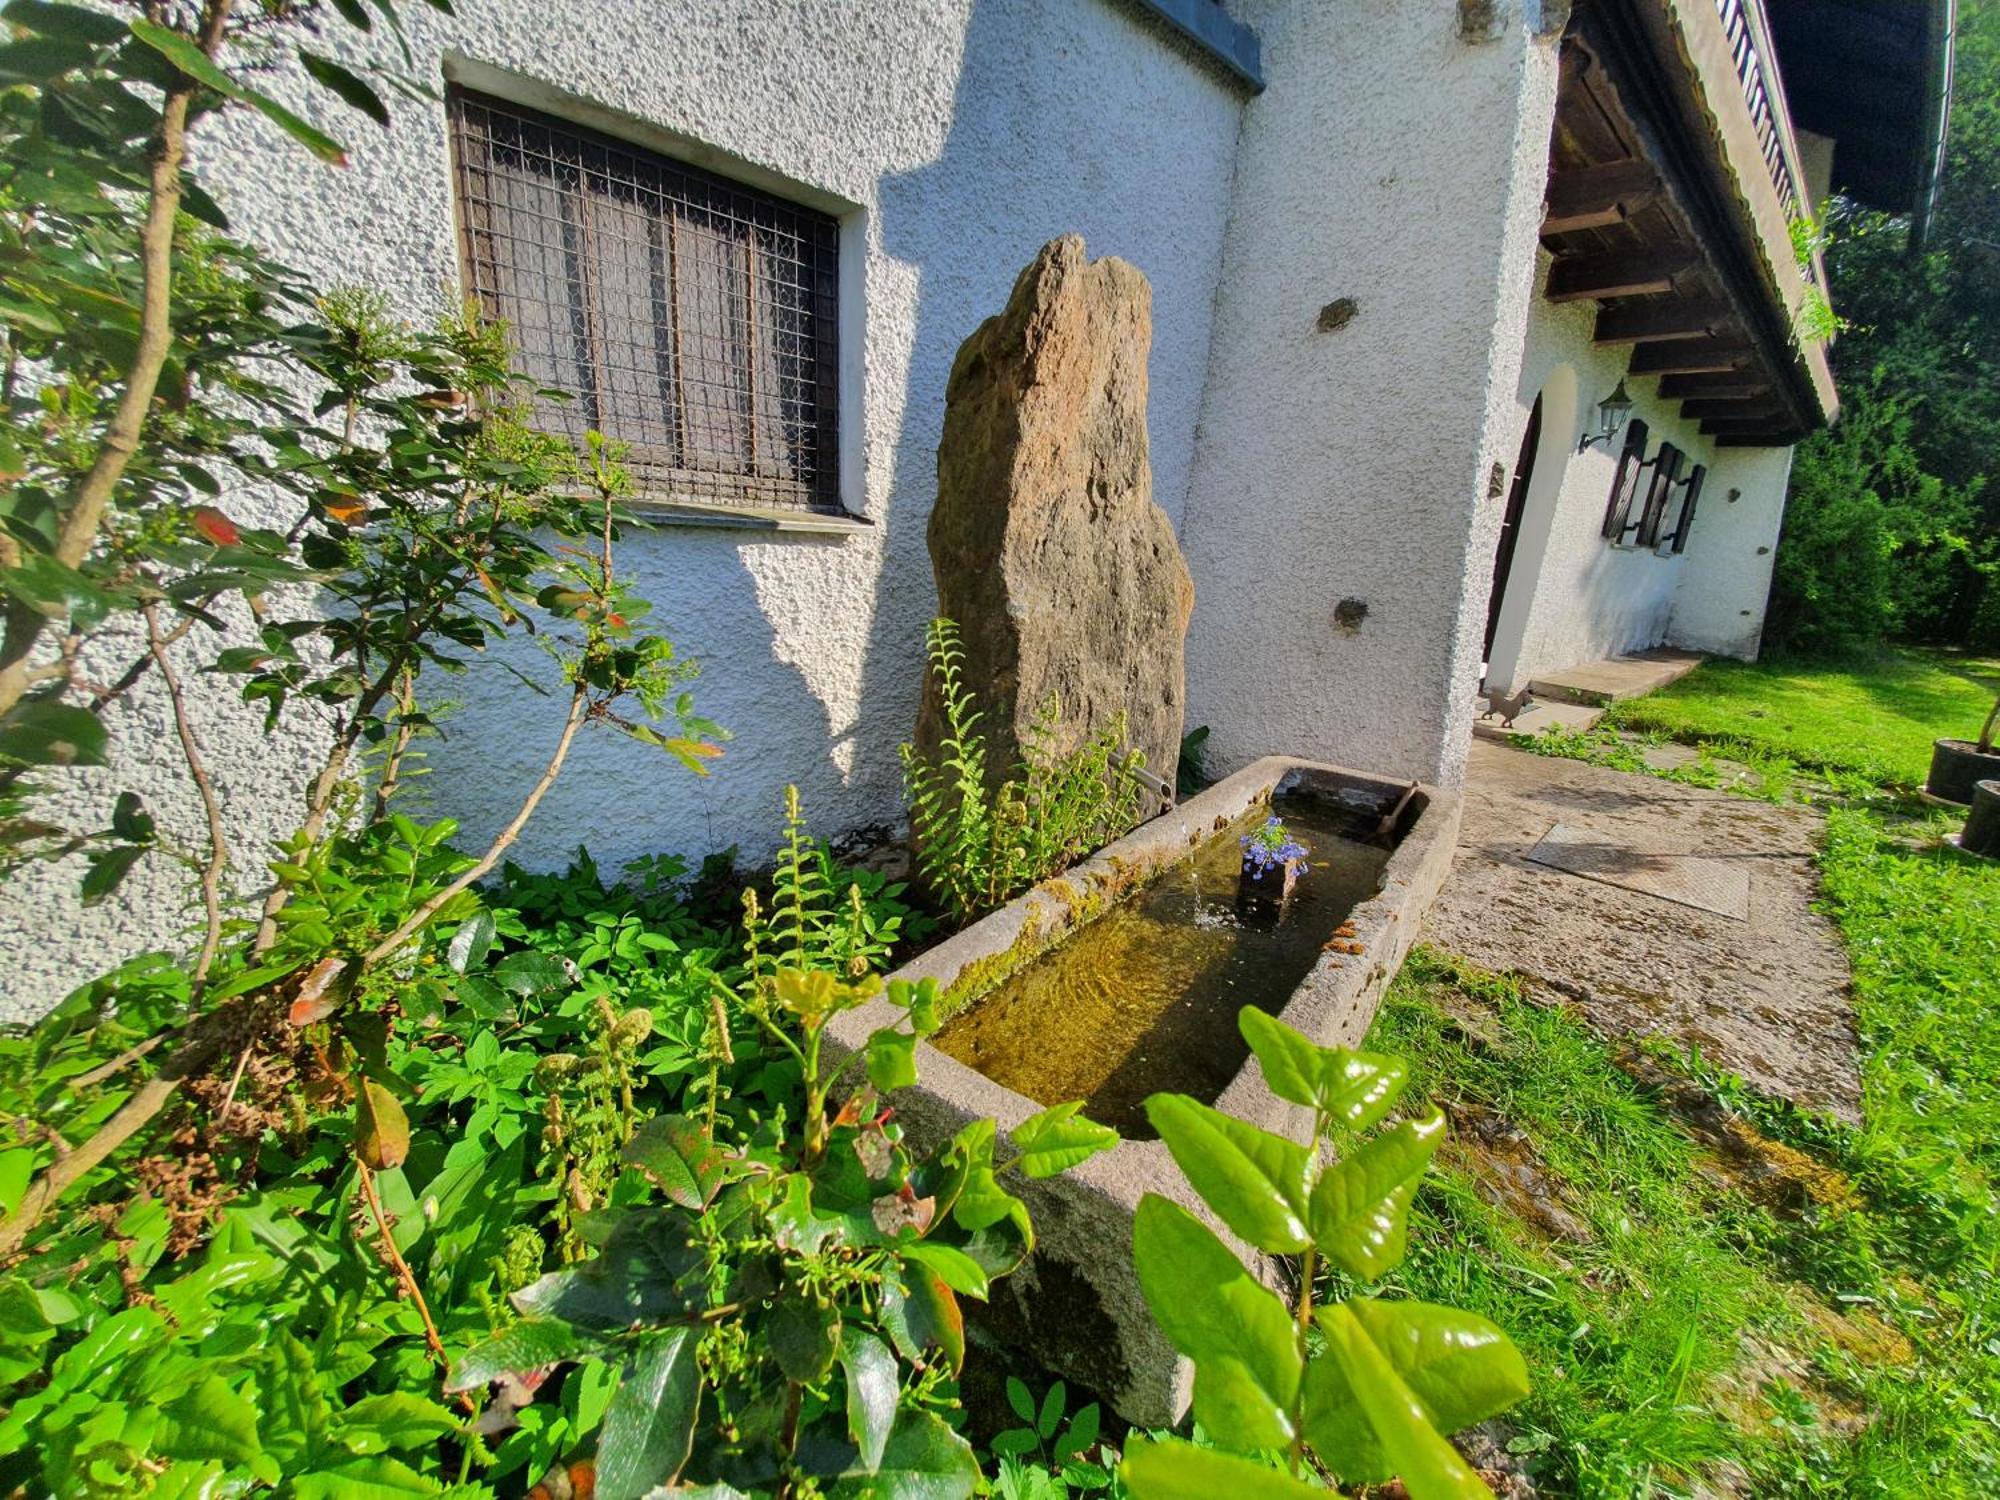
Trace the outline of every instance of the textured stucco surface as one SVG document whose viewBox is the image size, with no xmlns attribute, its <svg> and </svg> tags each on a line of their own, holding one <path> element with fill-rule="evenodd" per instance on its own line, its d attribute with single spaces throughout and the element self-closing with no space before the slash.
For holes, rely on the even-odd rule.
<svg viewBox="0 0 2000 1500">
<path fill-rule="evenodd" d="M 1793 453 L 1791 448 L 1720 449 L 1689 540 L 1667 640 L 1673 646 L 1753 660 L 1758 654 Z M 1736 500 L 1728 498 L 1732 489 L 1740 492 Z"/>
<path fill-rule="evenodd" d="M 1600 530 L 1623 439 L 1575 451 L 1586 428 L 1595 431 L 1596 405 L 1626 374 L 1632 346 L 1592 344 L 1596 303 L 1552 304 L 1538 295 L 1550 258 L 1541 254 L 1515 413 L 1515 433 L 1523 431 L 1537 393 L 1544 394 L 1544 424 L 1488 673 L 1489 686 L 1508 691 L 1538 676 L 1615 654 L 1667 644 L 1734 655 L 1754 655 L 1768 586 L 1770 557 L 1755 550 L 1773 543 L 1782 512 L 1789 449 L 1722 449 L 1679 415 L 1680 402 L 1660 400 L 1658 377 L 1627 379 L 1634 417 L 1648 422 L 1648 456 L 1670 441 L 1688 455 L 1683 469 L 1699 462 L 1709 467 L 1687 551 L 1677 556 L 1607 543 Z M 1725 498 L 1732 487 L 1743 492 L 1734 504 Z"/>
<path fill-rule="evenodd" d="M 693 142 L 712 165 L 776 184 L 843 215 L 843 462 L 848 506 L 875 524 L 862 535 L 832 538 L 671 528 L 629 543 L 620 568 L 644 583 L 682 651 L 703 661 L 697 705 L 735 733 L 712 778 L 703 782 L 624 738 L 588 734 L 516 852 L 545 866 L 585 843 L 609 870 L 639 854 L 740 845 L 755 859 L 768 851 L 786 782 L 799 783 L 809 812 L 826 831 L 899 814 L 896 744 L 911 731 L 920 684 L 921 634 L 935 598 L 924 538 L 949 361 L 962 338 L 1003 303 L 1016 273 L 1045 241 L 1068 231 L 1141 267 L 1153 284 L 1150 433 L 1157 499 L 1176 521 L 1184 511 L 1239 117 L 1239 95 L 1132 8 L 1093 0 L 893 0 L 831 6 L 786 0 L 571 0 L 559 6 L 484 0 L 450 19 L 416 6 L 405 12 L 417 77 L 441 83 L 447 57 L 526 79 L 521 98 L 549 108 L 548 88 L 575 97 L 588 124 Z M 459 284 L 443 108 L 397 100 L 391 133 L 278 78 L 349 146 L 351 166 L 323 169 L 257 121 L 240 121 L 228 152 L 198 140 L 194 155 L 240 230 L 322 282 L 378 286 L 413 320 L 431 316 Z M 13 884 L 0 923 L 0 1017 L 42 1010 L 79 974 L 180 934 L 190 918 L 180 877 L 164 864 L 139 870 L 121 901 L 78 915 L 73 862 Z M 468 842 L 496 829 L 547 755 L 557 714 L 496 666 L 482 665 L 443 686 L 463 707 L 431 754 L 419 812 L 460 817 Z M 299 804 L 309 749 L 275 738 L 204 680 L 197 710 L 242 865 L 252 874 Z M 132 786 L 163 811 L 183 805 L 164 701 L 141 693 L 114 721 L 119 768 L 83 779 L 68 811 L 76 823 L 100 827 L 117 788 Z M 513 664 L 546 677 L 547 661 L 531 648 Z"/>
<path fill-rule="evenodd" d="M 1183 538 L 1197 590 L 1189 653 L 1190 725 L 1209 724 L 1215 767 L 1226 771 L 1264 753 L 1298 754 L 1453 785 L 1462 771 L 1493 545 L 1504 499 L 1486 497 L 1492 464 L 1511 465 L 1520 434 L 1515 412 L 1554 97 L 1554 43 L 1533 33 L 1538 7 L 1505 5 L 1493 41 L 1463 41 L 1451 4 L 1322 5 L 1263 0 L 1234 8 L 1262 36 L 1268 91 L 1246 104 L 1209 376 Z M 1321 307 L 1351 297 L 1359 309 L 1337 332 L 1316 329 Z M 1335 619 L 1343 598 L 1366 603 L 1358 626 Z"/>
</svg>

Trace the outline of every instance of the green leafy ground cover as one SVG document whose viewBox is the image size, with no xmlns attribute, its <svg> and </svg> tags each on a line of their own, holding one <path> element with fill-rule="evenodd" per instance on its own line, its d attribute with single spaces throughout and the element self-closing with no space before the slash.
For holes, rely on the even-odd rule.
<svg viewBox="0 0 2000 1500">
<path fill-rule="evenodd" d="M 1991 1414 L 2000 1402 L 2000 1231 L 1992 1184 L 2000 1127 L 2000 869 L 1938 844 L 1953 823 L 1881 794 L 1832 806 L 1821 864 L 1827 908 L 1851 953 L 1863 1064 L 1865 1122 L 1849 1127 L 1760 1095 L 1693 1055 L 1614 1049 L 1561 1010 L 1533 1003 L 1519 986 L 1420 950 L 1394 984 L 1369 1044 L 1411 1059 L 1413 1086 L 1451 1116 L 1453 1141 L 1419 1200 L 1400 1290 L 1491 1315 L 1526 1353 L 1535 1387 L 1504 1436 L 1542 1493 L 1562 1495 L 1965 1496 L 2000 1493 L 2000 1449 Z M 1785 796 L 1784 762 L 1839 768 L 1898 787 L 1919 779 L 1930 741 L 1991 703 L 1987 690 L 1931 660 L 1899 656 L 1872 672 L 1710 664 L 1668 692 L 1625 707 L 1620 722 L 1667 727 L 1707 752 L 1674 778 L 1761 757 L 1756 793 Z M 1586 750 L 1571 736 L 1555 753 L 1646 770 L 1636 746 L 1603 735 Z"/>
</svg>

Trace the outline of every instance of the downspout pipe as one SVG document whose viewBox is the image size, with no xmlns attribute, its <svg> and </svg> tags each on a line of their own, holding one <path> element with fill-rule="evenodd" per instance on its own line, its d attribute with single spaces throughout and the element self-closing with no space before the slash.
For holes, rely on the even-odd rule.
<svg viewBox="0 0 2000 1500">
<path fill-rule="evenodd" d="M 1955 52 L 1956 0 L 1934 0 L 1926 42 L 1926 93 L 1918 156 L 1914 168 L 1911 223 L 1907 253 L 1913 258 L 1923 253 L 1942 186 L 1948 137 L 1951 92 Z"/>
</svg>

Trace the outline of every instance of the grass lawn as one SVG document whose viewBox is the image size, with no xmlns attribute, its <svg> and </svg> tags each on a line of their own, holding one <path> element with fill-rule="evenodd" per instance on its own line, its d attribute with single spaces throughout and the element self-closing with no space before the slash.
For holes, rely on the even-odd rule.
<svg viewBox="0 0 2000 1500">
<path fill-rule="evenodd" d="M 1512 1417 L 1509 1442 L 1544 1495 L 1981 1496 L 2000 1494 L 2000 1103 L 2000 868 L 1937 846 L 1950 823 L 1879 799 L 1831 808 L 1821 866 L 1827 907 L 1850 951 L 1863 1056 L 1864 1124 L 1851 1128 L 1758 1094 L 1692 1056 L 1613 1045 L 1515 986 L 1420 949 L 1394 984 L 1369 1044 L 1411 1058 L 1418 1089 L 1450 1112 L 1454 1138 L 1417 1207 L 1403 1290 L 1479 1309 L 1506 1326 L 1529 1357 L 1536 1392 Z M 1976 730 L 1991 696 L 1950 668 L 1906 655 L 1872 673 L 1713 665 L 1619 714 L 1738 759 L 1832 767 L 1896 786 L 1920 780 L 1933 736 Z"/>
<path fill-rule="evenodd" d="M 1885 786 L 1914 790 L 1927 775 L 1933 738 L 1974 738 L 1993 702 L 1996 684 L 1977 677 L 1981 663 L 1934 653 L 1896 652 L 1867 667 L 1824 669 L 1792 663 L 1754 664 L 1714 661 L 1656 694 L 1617 705 L 1608 721 L 1618 727 L 1662 733 L 1678 740 L 1719 742 L 1726 751 L 1732 742 L 1815 769 L 1854 772 Z"/>
</svg>

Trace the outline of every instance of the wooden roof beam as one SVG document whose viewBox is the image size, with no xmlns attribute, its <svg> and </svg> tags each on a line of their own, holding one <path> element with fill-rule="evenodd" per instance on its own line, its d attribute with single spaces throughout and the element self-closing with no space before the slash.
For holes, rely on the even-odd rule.
<svg viewBox="0 0 2000 1500">
<path fill-rule="evenodd" d="M 1657 172 L 1649 163 L 1635 159 L 1552 171 L 1547 188 L 1542 234 L 1551 235 L 1608 227 L 1624 222 L 1634 210 L 1657 194 L 1660 188 Z"/>
<path fill-rule="evenodd" d="M 1634 349 L 1629 371 L 1634 376 L 1661 374 L 1724 373 L 1742 370 L 1750 365 L 1755 353 L 1748 344 L 1716 338 L 1703 338 L 1641 344 Z"/>
<path fill-rule="evenodd" d="M 1742 419 L 1772 419 L 1788 417 L 1791 412 L 1774 398 L 1760 395 L 1746 398 L 1700 398 L 1683 401 L 1681 412 L 1683 419 L 1695 421 Z"/>
<path fill-rule="evenodd" d="M 1722 333 L 1732 320 L 1734 314 L 1720 302 L 1659 299 L 1600 310 L 1595 324 L 1594 343 L 1608 345 L 1686 339 Z"/>
<path fill-rule="evenodd" d="M 1550 270 L 1545 295 L 1548 301 L 1559 303 L 1614 297 L 1657 294 L 1672 291 L 1675 277 L 1695 264 L 1693 255 L 1678 248 L 1648 247 L 1611 253 L 1558 258 Z"/>
<path fill-rule="evenodd" d="M 1701 423 L 1700 430 L 1705 437 L 1758 437 L 1793 430 L 1797 425 L 1791 417 L 1782 415 L 1742 419 L 1711 419 Z"/>
<path fill-rule="evenodd" d="M 1769 380 L 1759 371 L 1731 371 L 1726 373 L 1695 373 L 1667 374 L 1661 381 L 1658 394 L 1662 400 L 1682 400 L 1698 398 L 1732 398 L 1745 400 L 1767 398 L 1774 395 L 1774 390 Z"/>
</svg>

